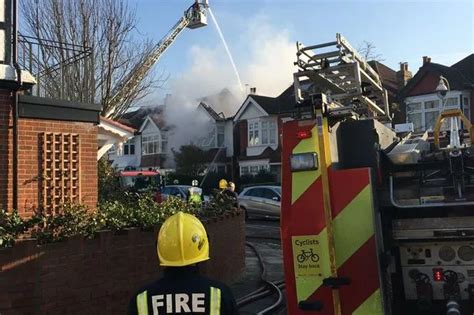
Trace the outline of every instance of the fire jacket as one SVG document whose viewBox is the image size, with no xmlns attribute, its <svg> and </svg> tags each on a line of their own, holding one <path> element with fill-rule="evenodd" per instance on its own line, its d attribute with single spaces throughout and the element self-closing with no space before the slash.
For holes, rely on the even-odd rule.
<svg viewBox="0 0 474 315">
<path fill-rule="evenodd" d="M 219 314 L 230 315 L 234 315 L 238 314 L 236 303 L 231 291 L 225 284 L 210 279 L 198 273 L 197 267 L 175 267 L 164 269 L 164 277 L 142 288 L 134 295 L 129 304 L 128 314 L 148 315 L 167 314 L 202 314 L 215 315 Z"/>
</svg>

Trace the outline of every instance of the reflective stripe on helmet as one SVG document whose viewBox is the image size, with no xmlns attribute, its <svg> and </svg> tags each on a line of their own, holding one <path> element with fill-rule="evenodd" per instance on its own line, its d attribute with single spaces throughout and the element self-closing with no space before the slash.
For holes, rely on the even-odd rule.
<svg viewBox="0 0 474 315">
<path fill-rule="evenodd" d="M 211 287 L 210 290 L 210 315 L 218 315 L 222 313 L 220 313 L 221 299 L 221 290 L 217 288 L 213 287 Z"/>
<path fill-rule="evenodd" d="M 147 291 L 145 291 L 136 296 L 138 297 L 136 298 L 137 306 L 138 315 L 148 315 L 148 310 L 147 295 Z"/>
</svg>

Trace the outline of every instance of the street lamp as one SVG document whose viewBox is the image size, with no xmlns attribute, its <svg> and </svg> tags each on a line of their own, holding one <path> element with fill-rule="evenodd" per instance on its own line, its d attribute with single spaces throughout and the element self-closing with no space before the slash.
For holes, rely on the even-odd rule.
<svg viewBox="0 0 474 315">
<path fill-rule="evenodd" d="M 450 117 L 450 143 L 448 147 L 454 149 L 461 147 L 461 143 L 459 133 L 459 124 L 458 117 Z M 444 111 L 446 103 L 445 97 L 450 90 L 450 86 L 448 81 L 444 76 L 440 76 L 439 82 L 437 88 L 436 86 L 436 91 L 441 100 L 441 113 Z"/>
</svg>

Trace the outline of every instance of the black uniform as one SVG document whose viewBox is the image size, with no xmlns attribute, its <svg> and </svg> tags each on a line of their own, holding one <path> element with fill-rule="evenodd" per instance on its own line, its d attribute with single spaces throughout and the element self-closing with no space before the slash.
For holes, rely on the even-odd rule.
<svg viewBox="0 0 474 315">
<path fill-rule="evenodd" d="M 218 314 L 231 315 L 238 314 L 236 303 L 231 291 L 225 284 L 210 279 L 204 276 L 199 274 L 197 266 L 192 267 L 181 267 L 165 268 L 164 277 L 144 287 L 137 292 L 131 300 L 129 305 L 128 314 L 150 315 L 159 314 L 207 314 L 211 315 Z M 140 311 L 140 307 L 145 310 Z"/>
</svg>

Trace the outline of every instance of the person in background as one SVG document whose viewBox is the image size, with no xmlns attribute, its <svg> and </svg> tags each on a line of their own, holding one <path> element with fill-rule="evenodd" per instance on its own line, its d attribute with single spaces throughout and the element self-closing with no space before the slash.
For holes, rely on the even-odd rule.
<svg viewBox="0 0 474 315">
<path fill-rule="evenodd" d="M 200 274 L 198 264 L 209 259 L 209 244 L 206 231 L 202 223 L 197 218 L 190 214 L 179 212 L 165 220 L 159 232 L 157 243 L 157 251 L 161 267 L 165 267 L 163 277 L 141 288 L 132 298 L 129 304 L 128 315 L 173 314 L 207 314 L 212 315 L 217 314 L 234 315 L 238 314 L 236 302 L 230 289 L 224 284 Z"/>
<path fill-rule="evenodd" d="M 201 204 L 203 199 L 202 194 L 202 189 L 198 187 L 198 181 L 196 180 L 192 180 L 192 188 L 191 186 L 188 190 L 188 202 L 198 205 L 200 205 Z"/>
</svg>

